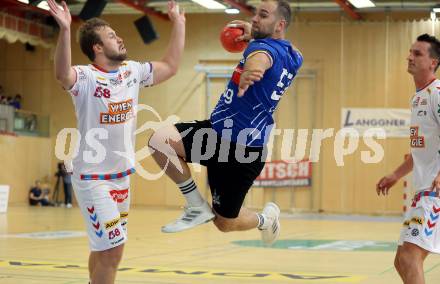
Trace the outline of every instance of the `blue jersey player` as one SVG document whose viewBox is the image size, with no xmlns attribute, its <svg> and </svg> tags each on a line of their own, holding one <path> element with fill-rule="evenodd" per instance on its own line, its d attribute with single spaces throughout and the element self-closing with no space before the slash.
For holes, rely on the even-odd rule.
<svg viewBox="0 0 440 284">
<path fill-rule="evenodd" d="M 255 228 L 261 230 L 263 242 L 270 245 L 277 239 L 280 230 L 279 215 L 280 211 L 277 205 L 271 202 L 267 203 L 261 213 L 255 213 L 242 206 L 246 194 L 263 168 L 266 155 L 266 145 L 273 123 L 273 113 L 286 90 L 291 84 L 302 64 L 303 59 L 300 53 L 285 39 L 285 33 L 291 18 L 290 4 L 285 0 L 266 0 L 259 5 L 251 24 L 235 20 L 235 25 L 245 28 L 245 34 L 240 40 L 252 39 L 243 54 L 243 58 L 236 67 L 209 120 L 180 123 L 156 131 L 150 139 L 149 144 L 156 162 L 179 187 L 187 202 L 182 216 L 173 222 L 162 227 L 163 232 L 169 233 L 182 231 L 212 220 L 218 229 L 223 232 L 247 230 Z M 212 209 L 200 194 L 192 178 L 187 163 L 198 163 L 207 167 L 209 185 L 212 193 Z"/>
</svg>

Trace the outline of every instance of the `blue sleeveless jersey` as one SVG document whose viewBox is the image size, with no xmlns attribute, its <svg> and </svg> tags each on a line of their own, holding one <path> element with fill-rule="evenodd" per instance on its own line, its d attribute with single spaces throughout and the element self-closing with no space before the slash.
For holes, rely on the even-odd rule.
<svg viewBox="0 0 440 284">
<path fill-rule="evenodd" d="M 285 40 L 267 38 L 252 41 L 244 52 L 242 57 L 244 57 L 236 67 L 224 93 L 221 95 L 220 99 L 212 113 L 210 119 L 213 129 L 224 139 L 232 141 L 242 145 L 253 146 L 262 146 L 266 144 L 272 127 L 274 122 L 272 116 L 283 94 L 292 82 L 303 62 L 303 58 L 300 52 L 292 48 L 291 43 Z M 242 97 L 237 97 L 240 76 L 243 71 L 244 66 L 247 57 L 253 53 L 260 51 L 266 52 L 272 59 L 272 66 L 266 70 L 263 77 L 260 81 L 249 87 Z"/>
</svg>

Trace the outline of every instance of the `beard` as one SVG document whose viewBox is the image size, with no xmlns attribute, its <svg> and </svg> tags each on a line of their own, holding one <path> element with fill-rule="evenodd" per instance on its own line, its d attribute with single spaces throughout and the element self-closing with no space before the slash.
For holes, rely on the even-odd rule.
<svg viewBox="0 0 440 284">
<path fill-rule="evenodd" d="M 252 30 L 251 33 L 252 38 L 255 39 L 263 39 L 267 38 L 271 36 L 271 34 L 266 32 L 260 31 L 258 31 Z"/>
<path fill-rule="evenodd" d="M 127 54 L 126 50 L 125 52 L 114 53 L 106 51 L 104 51 L 105 56 L 109 59 L 109 60 L 117 62 L 121 62 L 127 59 Z"/>
<path fill-rule="evenodd" d="M 259 28 L 255 30 L 255 29 L 252 28 L 251 31 L 251 35 L 253 39 L 263 39 L 272 37 L 275 31 L 275 22 L 265 26 L 259 26 Z M 264 30 L 262 29 L 263 27 L 264 29 Z"/>
</svg>

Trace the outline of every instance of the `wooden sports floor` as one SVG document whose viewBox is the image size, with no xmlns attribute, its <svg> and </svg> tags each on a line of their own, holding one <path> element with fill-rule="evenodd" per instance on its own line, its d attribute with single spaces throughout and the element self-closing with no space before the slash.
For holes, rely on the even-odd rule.
<svg viewBox="0 0 440 284">
<path fill-rule="evenodd" d="M 277 283 L 348 283 L 389 284 L 401 282 L 393 267 L 395 244 L 401 225 L 399 218 L 300 214 L 283 214 L 281 221 L 282 229 L 280 240 L 271 248 L 261 246 L 258 231 L 219 233 L 212 224 L 207 224 L 186 232 L 174 234 L 164 234 L 160 232 L 160 227 L 180 214 L 179 210 L 139 207 L 133 207 L 129 216 L 129 238 L 117 278 L 117 283 L 215 284 L 250 283 L 254 284 Z M 0 283 L 62 283 L 67 284 L 88 282 L 87 268 L 88 246 L 79 209 L 31 207 L 15 205 L 8 207 L 8 214 L 0 214 Z M 440 256 L 430 255 L 425 264 L 426 283 L 440 283 Z"/>
</svg>

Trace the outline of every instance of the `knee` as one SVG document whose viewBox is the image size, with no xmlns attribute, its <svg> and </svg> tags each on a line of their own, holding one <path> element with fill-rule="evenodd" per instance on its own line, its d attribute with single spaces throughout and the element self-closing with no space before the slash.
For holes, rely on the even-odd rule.
<svg viewBox="0 0 440 284">
<path fill-rule="evenodd" d="M 171 145 L 169 142 L 170 136 L 170 132 L 169 128 L 162 128 L 157 130 L 149 137 L 148 144 L 149 149 L 153 151 L 154 154 L 158 151 L 164 154 L 168 153 L 169 152 L 169 148 Z"/>
<path fill-rule="evenodd" d="M 157 150 L 159 144 L 163 141 L 162 136 L 163 136 L 160 129 L 156 131 L 150 136 L 150 137 L 148 141 L 148 147 L 152 150 Z"/>
<path fill-rule="evenodd" d="M 400 271 L 399 258 L 399 254 L 396 254 L 394 261 L 394 266 L 397 271 Z"/>
<path fill-rule="evenodd" d="M 108 267 L 110 267 L 117 268 L 122 258 L 122 256 L 123 252 L 122 247 L 119 246 L 114 248 L 100 252 L 99 254 L 100 262 L 104 265 Z"/>
<path fill-rule="evenodd" d="M 218 230 L 222 232 L 229 232 L 233 231 L 233 228 L 232 223 L 233 222 L 229 221 L 223 219 L 217 218 L 213 221 Z"/>
<path fill-rule="evenodd" d="M 396 255 L 395 262 L 396 269 L 403 271 L 407 271 L 416 264 L 415 259 L 409 254 L 403 251 Z"/>
</svg>

